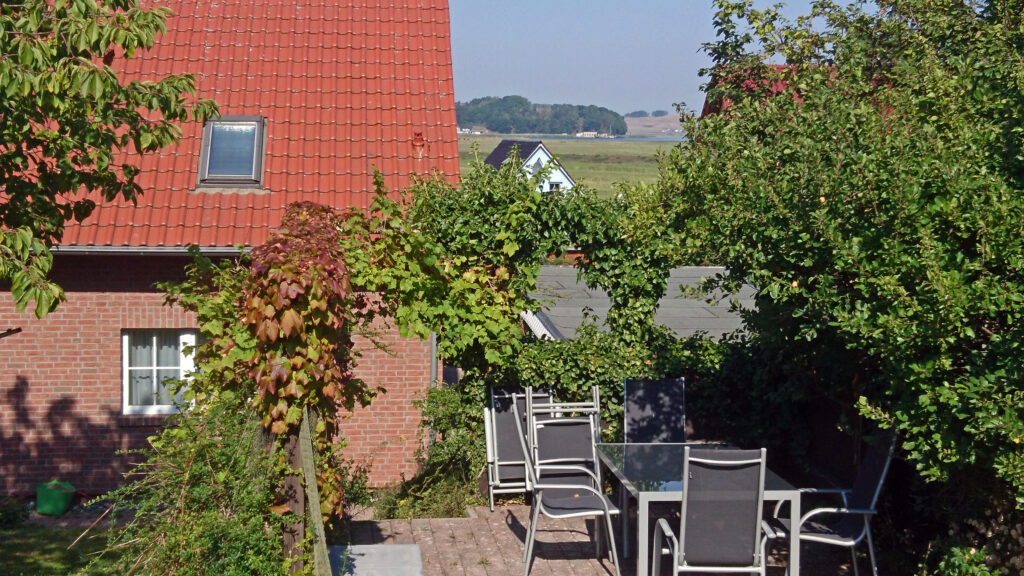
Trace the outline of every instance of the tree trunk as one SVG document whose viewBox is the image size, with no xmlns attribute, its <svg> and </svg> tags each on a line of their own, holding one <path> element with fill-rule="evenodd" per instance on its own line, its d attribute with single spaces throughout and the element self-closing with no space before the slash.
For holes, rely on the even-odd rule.
<svg viewBox="0 0 1024 576">
<path fill-rule="evenodd" d="M 287 525 L 283 529 L 283 545 L 285 558 L 296 558 L 295 562 L 291 564 L 290 573 L 294 574 L 302 571 L 304 564 L 301 558 L 303 554 L 302 543 L 305 533 L 304 517 L 305 509 L 305 498 L 302 480 L 302 454 L 298 429 L 288 433 L 285 446 L 288 464 L 293 472 L 285 477 L 283 488 L 285 501 L 291 512 L 298 516 L 298 521 Z"/>
<path fill-rule="evenodd" d="M 312 439 L 312 431 L 316 426 L 316 413 L 304 406 L 302 423 L 300 427 L 300 442 L 303 464 L 303 473 L 306 489 L 305 493 L 309 520 L 313 537 L 313 541 L 311 545 L 314 564 L 314 575 L 319 576 L 332 576 L 325 536 L 325 529 L 320 506 L 319 490 L 316 474 L 316 461 Z"/>
</svg>

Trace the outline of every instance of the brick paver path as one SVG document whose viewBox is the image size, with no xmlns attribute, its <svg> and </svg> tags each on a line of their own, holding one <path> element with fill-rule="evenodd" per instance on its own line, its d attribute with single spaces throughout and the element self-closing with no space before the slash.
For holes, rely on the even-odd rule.
<svg viewBox="0 0 1024 576">
<path fill-rule="evenodd" d="M 529 522 L 529 507 L 522 505 L 497 506 L 492 513 L 486 506 L 476 507 L 471 511 L 476 517 L 436 519 L 362 521 L 352 522 L 352 544 L 395 544 L 416 543 L 421 547 L 424 576 L 522 576 L 524 572 L 523 554 L 526 529 Z M 615 575 L 614 566 L 609 558 L 597 559 L 594 544 L 591 537 L 594 519 L 557 520 L 541 517 L 531 576 L 576 576 Z M 785 550 L 771 553 L 768 576 L 783 576 Z M 831 562 L 828 575 L 807 565 L 800 571 L 806 575 L 825 576 L 845 574 L 846 568 Z M 635 558 L 621 561 L 623 576 L 635 576 Z"/>
<path fill-rule="evenodd" d="M 523 554 L 526 530 L 529 520 L 529 507 L 521 505 L 498 506 L 493 513 L 485 506 L 472 509 L 476 517 L 434 519 L 359 521 L 352 524 L 352 544 L 416 543 L 420 545 L 425 576 L 522 576 L 524 571 Z M 592 527 L 593 519 L 559 520 L 542 518 L 539 525 L 534 563 L 531 574 L 537 576 L 614 575 L 614 567 L 609 559 L 598 560 L 588 527 Z"/>
</svg>

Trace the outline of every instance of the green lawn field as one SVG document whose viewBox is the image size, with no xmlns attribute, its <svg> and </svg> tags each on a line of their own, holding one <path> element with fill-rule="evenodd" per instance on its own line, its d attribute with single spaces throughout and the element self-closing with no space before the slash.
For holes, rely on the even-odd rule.
<svg viewBox="0 0 1024 576">
<path fill-rule="evenodd" d="M 65 576 L 73 574 L 77 576 L 100 576 L 114 573 L 115 560 L 111 553 L 100 555 L 107 545 L 106 534 L 103 530 L 95 531 L 83 538 L 72 548 L 68 548 L 82 533 L 84 529 L 47 527 L 24 524 L 17 527 L 0 528 L 0 574 L 14 576 Z"/>
<path fill-rule="evenodd" d="M 615 183 L 654 183 L 658 177 L 657 152 L 670 150 L 678 142 L 653 140 L 596 139 L 546 139 L 542 136 L 522 135 L 507 138 L 526 140 L 541 140 L 552 154 L 556 156 L 567 171 L 579 184 L 583 184 L 604 196 L 610 196 L 616 193 Z M 504 137 L 497 135 L 471 135 L 459 134 L 460 169 L 466 173 L 474 157 L 474 146 L 482 161 Z"/>
</svg>

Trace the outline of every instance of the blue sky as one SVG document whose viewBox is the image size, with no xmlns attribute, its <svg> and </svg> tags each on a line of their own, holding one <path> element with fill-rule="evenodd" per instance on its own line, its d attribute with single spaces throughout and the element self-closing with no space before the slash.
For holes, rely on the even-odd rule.
<svg viewBox="0 0 1024 576">
<path fill-rule="evenodd" d="M 680 101 L 691 109 L 699 109 L 704 100 L 699 88 L 705 81 L 697 72 L 709 62 L 700 49 L 702 43 L 714 40 L 712 0 L 518 0 L 514 2 L 495 0 L 449 0 L 456 100 L 464 102 L 478 97 L 520 95 L 536 103 L 594 105 L 606 107 L 622 114 L 637 110 L 669 110 Z M 809 11 L 809 0 L 792 0 L 783 12 L 790 18 Z M 755 6 L 764 7 L 770 2 L 755 0 Z"/>
</svg>

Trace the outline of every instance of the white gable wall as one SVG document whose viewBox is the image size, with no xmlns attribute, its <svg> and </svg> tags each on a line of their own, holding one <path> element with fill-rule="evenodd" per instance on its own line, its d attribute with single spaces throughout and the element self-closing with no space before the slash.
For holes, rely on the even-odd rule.
<svg viewBox="0 0 1024 576">
<path fill-rule="evenodd" d="M 538 187 L 538 192 L 547 192 L 556 189 L 562 191 L 566 191 L 572 189 L 574 185 L 574 181 L 563 168 L 556 163 L 545 181 L 540 183 Z M 553 161 L 553 157 L 542 144 L 524 161 L 523 166 L 526 171 L 531 175 L 536 173 L 542 167 Z"/>
</svg>

